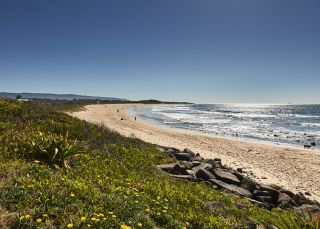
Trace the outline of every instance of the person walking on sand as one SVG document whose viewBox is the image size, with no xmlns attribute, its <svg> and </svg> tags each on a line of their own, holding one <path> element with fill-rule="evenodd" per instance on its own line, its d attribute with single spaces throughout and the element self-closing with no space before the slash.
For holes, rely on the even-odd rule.
<svg viewBox="0 0 320 229">
<path fill-rule="evenodd" d="M 136 120 L 136 115 L 135 117 L 135 122 Z"/>
</svg>

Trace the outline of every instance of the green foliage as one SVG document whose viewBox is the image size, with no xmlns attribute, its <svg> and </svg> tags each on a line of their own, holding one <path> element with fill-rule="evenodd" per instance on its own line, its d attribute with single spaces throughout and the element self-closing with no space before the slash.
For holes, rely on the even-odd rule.
<svg viewBox="0 0 320 229">
<path fill-rule="evenodd" d="M 278 229 L 320 229 L 320 216 L 316 218 L 315 218 L 310 215 L 301 216 L 294 212 L 286 211 L 282 211 L 278 209 L 274 209 L 270 214 L 264 215 L 261 216 L 261 222 L 265 222 L 263 223 L 267 225 L 272 225 Z"/>
<path fill-rule="evenodd" d="M 22 152 L 21 152 L 26 159 L 38 160 L 52 166 L 65 167 L 69 167 L 70 159 L 73 156 L 80 154 L 80 149 L 77 145 L 77 140 L 72 140 L 68 139 L 68 135 L 63 136 L 61 135 L 56 135 L 49 133 L 43 134 L 41 131 L 36 133 L 30 133 L 27 138 L 20 140 L 20 144 L 22 147 Z"/>
</svg>

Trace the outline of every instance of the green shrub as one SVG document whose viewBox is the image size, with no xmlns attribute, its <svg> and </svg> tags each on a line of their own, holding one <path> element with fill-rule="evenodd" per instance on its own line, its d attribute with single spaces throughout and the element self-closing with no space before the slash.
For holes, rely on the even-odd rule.
<svg viewBox="0 0 320 229">
<path fill-rule="evenodd" d="M 19 140 L 22 147 L 22 155 L 27 159 L 38 160 L 52 166 L 65 167 L 69 167 L 69 163 L 70 163 L 69 159 L 73 156 L 80 155 L 80 149 L 77 145 L 77 140 L 70 140 L 67 133 L 65 136 L 52 134 L 53 133 L 45 133 L 40 132 L 32 133 L 25 139 Z"/>
<path fill-rule="evenodd" d="M 260 221 L 265 223 L 266 224 L 271 225 L 277 228 L 278 229 L 320 229 L 320 217 L 319 215 L 316 219 L 310 215 L 305 215 L 301 216 L 294 212 L 290 211 L 283 211 L 278 209 L 274 209 L 271 213 L 267 215 L 265 214 L 262 216 Z"/>
</svg>

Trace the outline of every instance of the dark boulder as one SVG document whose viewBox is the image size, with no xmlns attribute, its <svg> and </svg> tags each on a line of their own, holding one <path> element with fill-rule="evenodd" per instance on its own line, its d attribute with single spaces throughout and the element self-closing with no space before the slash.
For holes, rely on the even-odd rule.
<svg viewBox="0 0 320 229">
<path fill-rule="evenodd" d="M 290 197 L 291 198 L 293 198 L 295 194 L 292 192 L 286 189 L 280 189 L 279 191 L 280 193 L 284 193 Z"/>
<path fill-rule="evenodd" d="M 304 147 L 305 148 L 311 148 L 311 145 L 309 145 L 305 144 Z"/>
<path fill-rule="evenodd" d="M 186 148 L 186 149 L 183 150 L 183 153 L 187 153 L 193 155 L 191 156 L 196 156 L 196 154 L 192 151 L 191 150 Z"/>
<path fill-rule="evenodd" d="M 212 170 L 212 165 L 205 163 L 201 163 L 201 164 L 192 168 L 192 171 L 193 169 L 196 173 L 199 169 L 205 169 L 209 171 Z"/>
<path fill-rule="evenodd" d="M 241 184 L 241 187 L 251 192 L 252 192 L 256 189 L 257 183 L 247 177 L 244 177 Z"/>
<path fill-rule="evenodd" d="M 186 169 L 192 169 L 194 166 L 194 164 L 190 162 L 186 161 L 182 161 L 181 164 L 185 166 Z"/>
<path fill-rule="evenodd" d="M 261 202 L 271 204 L 272 204 L 273 206 L 274 202 L 271 196 L 269 195 L 265 195 L 267 196 L 255 196 L 255 199 Z"/>
<path fill-rule="evenodd" d="M 173 168 L 176 164 L 177 166 L 177 163 L 172 163 L 174 164 L 165 164 L 157 165 L 157 168 L 168 173 L 172 173 Z"/>
<path fill-rule="evenodd" d="M 293 208 L 291 207 L 296 206 L 296 204 L 292 199 L 290 196 L 285 193 L 280 193 L 278 197 L 277 204 L 279 207 L 284 208 Z"/>
<path fill-rule="evenodd" d="M 215 185 L 226 190 L 238 195 L 250 198 L 253 196 L 252 193 L 245 189 L 238 186 L 232 184 L 228 184 L 222 181 L 214 179 L 211 179 L 208 181 Z"/>
<path fill-rule="evenodd" d="M 263 191 L 267 191 L 270 195 L 274 201 L 277 201 L 278 197 L 280 193 L 279 191 L 273 188 L 268 185 L 259 184 L 258 186 L 257 184 L 257 189 Z"/>
<path fill-rule="evenodd" d="M 257 223 L 253 221 L 249 221 L 246 223 L 247 227 L 245 228 L 250 229 L 257 229 Z"/>
<path fill-rule="evenodd" d="M 157 150 L 158 150 L 163 153 L 167 153 L 168 148 L 166 147 L 160 146 L 158 145 L 156 146 Z"/>
<path fill-rule="evenodd" d="M 238 185 L 238 187 L 241 183 L 239 179 L 233 174 L 227 170 L 218 169 L 214 169 L 214 174 L 217 178 L 218 179 L 227 183 L 230 184 Z"/>
<path fill-rule="evenodd" d="M 257 206 L 261 208 L 263 208 L 271 210 L 273 206 L 273 205 L 267 203 L 261 202 L 257 200 L 249 198 L 246 198 L 246 199 Z"/>
<path fill-rule="evenodd" d="M 178 164 L 174 165 L 174 166 L 171 171 L 172 174 L 181 175 L 189 175 L 189 173 L 188 173 L 186 168 L 182 165 Z"/>
<path fill-rule="evenodd" d="M 186 180 L 196 182 L 197 180 L 197 179 L 190 175 L 180 175 L 170 174 L 168 175 L 174 178 Z"/>
<path fill-rule="evenodd" d="M 178 153 L 174 154 L 174 155 L 177 160 L 186 161 L 190 161 L 190 160 L 193 156 L 191 154 L 187 153 Z"/>
<path fill-rule="evenodd" d="M 202 164 L 200 161 L 192 161 L 191 163 L 193 164 L 193 168 L 194 167 L 198 166 Z"/>
<path fill-rule="evenodd" d="M 200 156 L 195 156 L 191 158 L 190 161 L 197 161 L 201 162 L 204 161 L 204 158 Z"/>
<path fill-rule="evenodd" d="M 310 205 L 314 205 L 315 203 L 314 201 L 310 200 L 303 195 L 302 193 L 297 193 L 299 194 L 294 195 L 294 197 L 292 198 L 295 203 L 299 206 L 306 204 Z"/>
<path fill-rule="evenodd" d="M 176 153 L 177 154 L 182 152 L 178 149 L 172 147 L 168 147 L 170 148 L 167 148 L 167 152 L 169 155 L 173 155 L 173 157 Z"/>
<path fill-rule="evenodd" d="M 207 180 L 211 179 L 215 179 L 215 176 L 210 172 L 206 169 L 199 169 L 196 173 L 196 177 L 207 181 Z"/>
<path fill-rule="evenodd" d="M 311 142 L 311 146 L 316 146 L 316 142 Z"/>
</svg>

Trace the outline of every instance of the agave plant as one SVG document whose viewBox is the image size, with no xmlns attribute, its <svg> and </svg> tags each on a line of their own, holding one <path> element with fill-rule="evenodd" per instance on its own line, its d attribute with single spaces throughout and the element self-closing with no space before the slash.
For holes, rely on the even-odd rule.
<svg viewBox="0 0 320 229">
<path fill-rule="evenodd" d="M 60 135 L 56 135 L 49 133 L 44 134 L 41 132 L 37 132 L 30 135 L 27 139 L 22 142 L 23 148 L 23 154 L 27 159 L 38 160 L 53 166 L 64 167 L 69 167 L 69 159 L 73 156 L 79 155 L 80 153 L 79 147 L 77 145 L 77 140 L 70 140 L 67 133 L 65 136 Z"/>
</svg>

